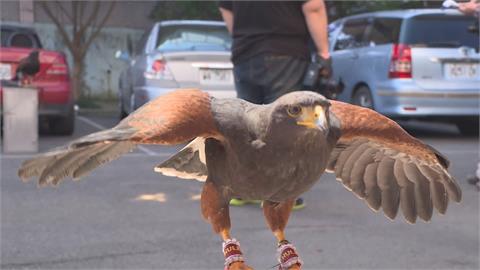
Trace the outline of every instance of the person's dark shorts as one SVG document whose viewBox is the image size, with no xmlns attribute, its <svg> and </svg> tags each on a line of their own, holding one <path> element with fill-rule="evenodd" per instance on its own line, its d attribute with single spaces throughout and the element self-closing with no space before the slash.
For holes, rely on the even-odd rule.
<svg viewBox="0 0 480 270">
<path fill-rule="evenodd" d="M 302 83 L 304 75 L 309 64 L 306 60 L 288 56 L 260 56 L 244 62 L 235 64 L 234 69 L 235 85 L 237 93 L 237 97 L 257 104 L 267 104 L 272 102 L 279 97 L 289 92 L 302 90 Z"/>
</svg>

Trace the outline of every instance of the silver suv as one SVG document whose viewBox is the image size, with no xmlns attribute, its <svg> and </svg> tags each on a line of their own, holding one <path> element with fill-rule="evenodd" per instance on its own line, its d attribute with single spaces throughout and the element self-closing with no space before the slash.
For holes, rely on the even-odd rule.
<svg viewBox="0 0 480 270">
<path fill-rule="evenodd" d="M 478 18 L 465 16 L 455 10 L 425 9 L 413 10 L 391 11 L 369 13 L 347 17 L 334 22 L 330 26 L 330 37 L 334 76 L 337 80 L 341 79 L 345 86 L 344 90 L 338 99 L 373 109 L 392 118 L 411 118 L 448 121 L 455 123 L 463 134 L 478 134 L 480 73 L 479 35 Z"/>
</svg>

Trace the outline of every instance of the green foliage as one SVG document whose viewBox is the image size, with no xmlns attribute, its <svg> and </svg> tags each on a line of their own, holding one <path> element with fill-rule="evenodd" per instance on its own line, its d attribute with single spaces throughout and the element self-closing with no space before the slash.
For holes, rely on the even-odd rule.
<svg viewBox="0 0 480 270">
<path fill-rule="evenodd" d="M 431 1 L 423 0 L 425 1 L 413 0 L 381 0 L 359 1 L 347 1 L 331 0 L 327 0 L 327 4 L 329 8 L 329 13 L 331 16 L 330 20 L 334 20 L 342 17 L 361 13 L 379 11 L 386 10 L 410 9 L 415 8 L 437 8 L 441 7 L 441 1 Z"/>
<path fill-rule="evenodd" d="M 221 16 L 218 9 L 217 1 L 158 1 L 154 8 L 150 14 L 150 18 L 156 21 L 166 20 L 188 19 L 193 20 L 197 19 L 200 20 L 222 20 Z"/>
</svg>

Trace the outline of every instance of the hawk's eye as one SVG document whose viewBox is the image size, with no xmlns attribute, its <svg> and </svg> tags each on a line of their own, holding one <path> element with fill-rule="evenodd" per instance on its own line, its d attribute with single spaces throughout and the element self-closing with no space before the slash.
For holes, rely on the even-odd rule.
<svg viewBox="0 0 480 270">
<path fill-rule="evenodd" d="M 291 105 L 293 106 L 288 106 L 287 108 L 287 112 L 289 116 L 293 117 L 297 117 L 301 114 L 302 110 L 302 107 L 297 105 Z"/>
</svg>

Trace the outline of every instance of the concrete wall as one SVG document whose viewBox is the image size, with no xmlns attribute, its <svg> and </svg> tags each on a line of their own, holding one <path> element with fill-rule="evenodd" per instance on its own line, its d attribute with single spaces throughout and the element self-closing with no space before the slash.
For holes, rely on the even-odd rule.
<svg viewBox="0 0 480 270">
<path fill-rule="evenodd" d="M 116 1 L 114 8 L 110 17 L 106 23 L 106 27 L 122 27 L 144 29 L 150 26 L 152 22 L 149 18 L 150 13 L 155 4 L 155 1 Z M 44 23 L 50 22 L 50 20 L 41 7 L 38 1 L 34 1 L 34 12 L 35 22 Z M 99 17 L 100 19 L 105 14 L 111 2 L 102 0 L 100 4 Z M 69 23 L 69 19 L 66 17 L 62 17 L 62 13 L 60 9 L 55 7 L 55 3 L 50 3 L 53 12 L 59 16 L 64 22 Z M 86 18 L 90 13 L 94 3 L 89 3 L 86 7 L 85 16 Z M 69 11 L 71 7 L 69 1 L 62 1 L 61 4 Z"/>
<path fill-rule="evenodd" d="M 87 53 L 85 61 L 86 65 L 86 72 L 85 76 L 86 88 L 83 93 L 96 96 L 101 95 L 116 95 L 118 88 L 118 79 L 121 71 L 127 67 L 127 62 L 116 59 L 114 55 L 117 50 L 127 50 L 127 39 L 131 39 L 135 45 L 145 30 L 110 27 L 105 27 L 92 43 Z M 42 43 L 45 48 L 49 49 L 62 51 L 69 56 L 69 64 L 71 68 L 73 62 L 69 53 L 54 25 L 43 23 L 34 23 L 34 27 L 39 35 Z"/>
<path fill-rule="evenodd" d="M 19 12 L 19 2 L 15 1 L 0 1 L 0 21 L 17 21 L 17 23 L 20 19 Z"/>
</svg>

